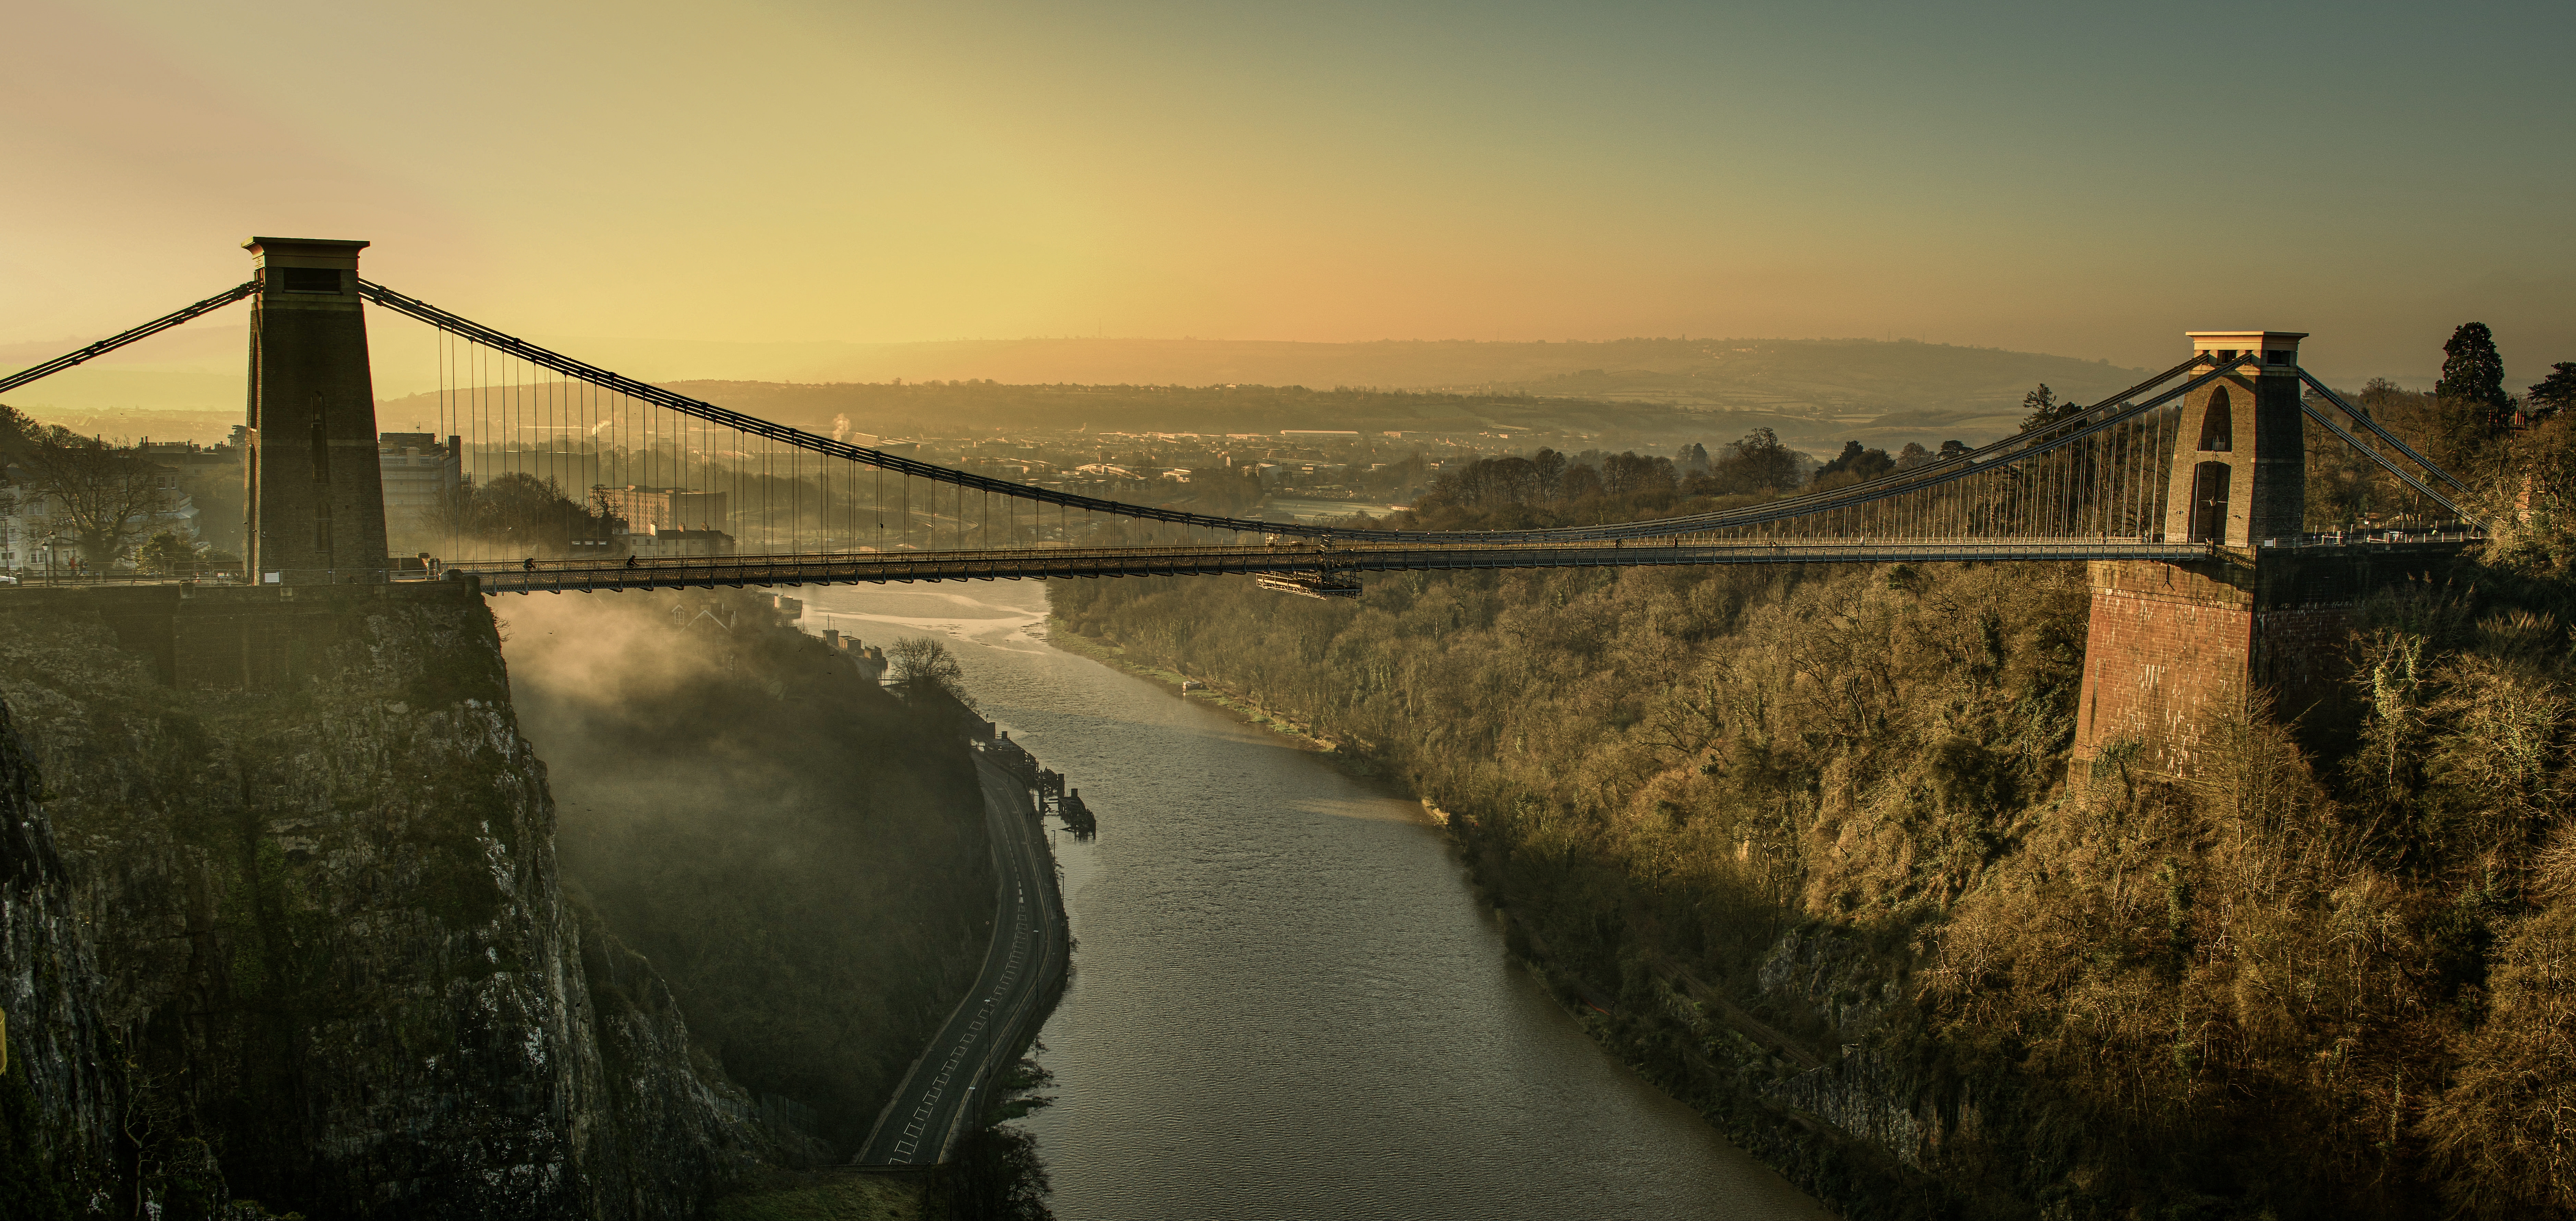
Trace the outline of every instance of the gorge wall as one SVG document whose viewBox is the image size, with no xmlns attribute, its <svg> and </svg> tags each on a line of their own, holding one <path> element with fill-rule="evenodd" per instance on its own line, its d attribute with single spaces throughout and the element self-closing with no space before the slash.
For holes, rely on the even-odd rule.
<svg viewBox="0 0 2576 1221">
<path fill-rule="evenodd" d="M 649 956 L 670 985 L 698 1046 L 755 1095 L 767 1123 L 816 1159 L 843 1160 L 856 1151 L 892 1090 L 972 981 L 990 935 L 995 885 L 975 769 L 953 702 L 897 699 L 857 672 L 850 655 L 792 627 L 763 595 L 728 591 L 543 595 L 498 599 L 523 729 L 545 757 L 564 805 L 560 836 L 564 873 L 621 939 Z"/>
<path fill-rule="evenodd" d="M 54 1174 L 159 1205 L 163 1217 L 211 1216 L 237 1198 L 324 1217 L 687 1217 L 732 1171 L 777 1153 L 750 1097 L 692 1054 L 686 1022 L 653 968 L 569 904 L 556 870 L 554 805 L 544 767 L 519 731 L 491 613 L 462 586 L 295 590 L 305 667 L 269 691 L 182 689 L 163 684 L 156 658 L 120 639 L 117 591 L 19 591 L 0 607 L 0 692 L 26 748 L 0 744 L 0 794 L 13 804 L 6 858 L 10 1078 L 36 1099 Z M 48 821 L 60 864 L 44 851 Z"/>
<path fill-rule="evenodd" d="M 111 1070 L 112 1049 L 101 1023 L 95 959 L 72 902 L 70 883 L 41 806 L 42 784 L 5 707 L 0 705 L 0 1036 L 0 1194 L 0 1213 L 15 1218 L 63 1217 L 92 1202 L 112 1180 L 109 1164 L 121 1101 L 121 1078 Z"/>
</svg>

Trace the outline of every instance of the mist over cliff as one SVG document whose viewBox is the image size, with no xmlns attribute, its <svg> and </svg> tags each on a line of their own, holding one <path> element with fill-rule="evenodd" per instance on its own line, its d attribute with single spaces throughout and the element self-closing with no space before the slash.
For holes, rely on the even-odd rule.
<svg viewBox="0 0 2576 1221">
<path fill-rule="evenodd" d="M 560 841 L 565 873 L 622 941 L 646 955 L 669 983 L 700 1047 L 757 1096 L 764 1120 L 794 1139 L 821 1142 L 808 1157 L 846 1156 L 865 1136 L 886 1096 L 970 980 L 988 933 L 993 883 L 972 762 L 952 723 L 893 698 L 858 676 L 846 655 L 786 625 L 766 598 L 741 592 L 538 595 L 501 601 L 516 704 L 562 804 Z"/>
</svg>

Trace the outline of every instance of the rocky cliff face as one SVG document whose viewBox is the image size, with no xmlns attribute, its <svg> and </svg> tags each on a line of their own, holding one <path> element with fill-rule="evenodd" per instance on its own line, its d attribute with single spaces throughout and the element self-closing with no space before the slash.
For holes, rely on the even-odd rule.
<svg viewBox="0 0 2576 1221">
<path fill-rule="evenodd" d="M 46 786 L 71 885 L 67 902 L 21 919 L 12 905 L 1 985 L 15 989 L 79 952 L 59 931 L 82 921 L 95 937 L 101 1022 L 129 1062 L 134 1173 L 168 1195 L 177 1166 L 223 1182 L 210 1192 L 333 1217 L 682 1217 L 764 1144 L 741 1093 L 692 1064 L 685 1025 L 649 966 L 582 921 L 558 883 L 546 770 L 517 730 L 491 614 L 464 590 L 299 590 L 331 601 L 325 662 L 312 679 L 272 693 L 178 691 L 161 685 L 82 597 L 20 597 L 0 612 L 0 697 L 14 708 Z M 60 1017 L 39 1060 L 73 1148 L 102 1141 L 96 1074 L 82 1076 L 82 1026 Z"/>
<path fill-rule="evenodd" d="M 65 1215 L 109 1180 L 110 1141 L 120 1100 L 98 1014 L 96 965 L 73 905 L 71 887 L 40 802 L 42 787 L 5 707 L 0 707 L 0 1030 L 5 1030 L 5 1063 L 0 1070 L 0 1215 L 29 1218 Z"/>
</svg>

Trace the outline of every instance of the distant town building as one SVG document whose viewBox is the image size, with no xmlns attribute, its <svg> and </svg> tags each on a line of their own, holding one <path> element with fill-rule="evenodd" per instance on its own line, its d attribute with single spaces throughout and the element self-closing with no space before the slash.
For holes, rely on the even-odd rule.
<svg viewBox="0 0 2576 1221">
<path fill-rule="evenodd" d="M 386 522 L 398 530 L 426 521 L 461 485 L 461 449 L 458 436 L 449 436 L 443 446 L 433 433 L 383 432 L 379 438 L 379 454 Z"/>
<path fill-rule="evenodd" d="M 242 449 L 235 444 L 201 445 L 190 442 L 155 442 L 145 439 L 136 448 L 147 459 L 181 476 L 226 475 L 240 478 Z M 240 426 L 234 426 L 236 435 L 246 430 Z"/>
<path fill-rule="evenodd" d="M 46 497 L 35 495 L 27 485 L 28 472 L 15 466 L 0 466 L 0 571 L 42 570 L 51 556 L 67 561 L 78 550 L 65 544 L 53 541 L 56 529 Z"/>
<path fill-rule="evenodd" d="M 889 668 L 889 663 L 881 647 L 865 645 L 856 637 L 842 635 L 837 629 L 825 628 L 821 635 L 827 647 L 850 661 L 862 679 L 872 683 L 882 682 Z"/>
<path fill-rule="evenodd" d="M 897 456 L 914 456 L 919 450 L 918 442 L 862 433 L 836 433 L 836 438 L 850 444 Z"/>
<path fill-rule="evenodd" d="M 668 487 L 655 488 L 632 485 L 613 487 L 595 485 L 589 490 L 594 511 L 625 521 L 628 532 L 641 533 L 658 526 L 667 530 L 721 532 L 730 529 L 728 493 Z"/>
</svg>

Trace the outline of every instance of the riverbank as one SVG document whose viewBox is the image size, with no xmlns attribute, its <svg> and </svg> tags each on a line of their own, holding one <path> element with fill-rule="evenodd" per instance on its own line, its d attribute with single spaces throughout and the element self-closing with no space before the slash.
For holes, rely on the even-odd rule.
<svg viewBox="0 0 2576 1221">
<path fill-rule="evenodd" d="M 1364 776 L 1373 774 L 1365 757 L 1345 750 L 1342 744 L 1323 737 L 1292 717 L 1263 707 L 1248 695 L 1132 657 L 1121 643 L 1087 637 L 1058 619 L 1047 619 L 1049 646 L 1107 665 L 1169 689 L 1173 695 L 1186 699 L 1196 694 L 1198 702 L 1224 710 L 1242 722 L 1284 738 L 1318 754 L 1329 756 L 1349 774 Z M 1193 682 L 1204 684 L 1204 690 L 1194 691 L 1184 685 Z"/>
<path fill-rule="evenodd" d="M 940 1205 L 936 1168 L 846 1167 L 805 1172 L 771 1171 L 745 1182 L 737 1193 L 712 1202 L 703 1215 L 703 1221 L 941 1221 L 944 1215 Z"/>
<path fill-rule="evenodd" d="M 1063 897 L 1063 869 L 1044 830 L 1043 813 L 1029 803 L 1027 788 L 1016 788 L 1022 807 L 1006 812 L 1019 848 L 1029 858 L 1026 870 L 1039 900 L 1039 916 L 1048 933 L 1042 944 L 1033 993 L 1002 1038 L 1003 1052 L 989 1065 L 979 1091 L 980 1113 L 974 1121 L 983 1127 L 1025 1115 L 1048 1101 L 1026 1099 L 1024 1086 L 1043 1077 L 1018 1071 L 1071 982 L 1076 944 Z M 1003 770 L 986 763 L 987 776 Z"/>
</svg>

